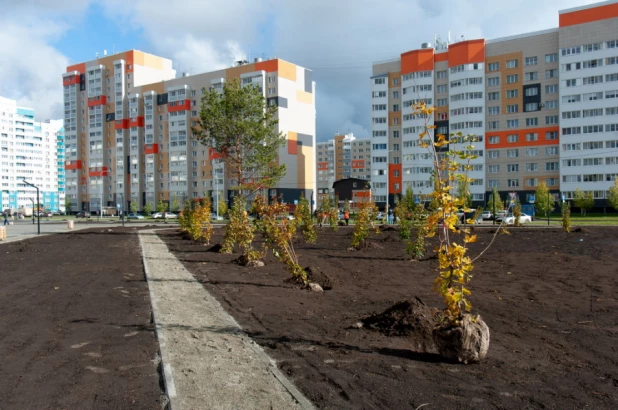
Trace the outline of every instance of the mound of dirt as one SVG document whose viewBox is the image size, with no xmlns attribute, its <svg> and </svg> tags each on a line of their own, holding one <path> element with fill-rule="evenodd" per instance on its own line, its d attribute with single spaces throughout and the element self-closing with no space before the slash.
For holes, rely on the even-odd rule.
<svg viewBox="0 0 618 410">
<path fill-rule="evenodd" d="M 372 315 L 360 320 L 364 328 L 377 331 L 388 336 L 419 336 L 430 341 L 432 340 L 432 331 L 436 324 L 439 311 L 435 308 L 427 307 L 419 298 L 411 301 L 407 300 L 401 301 L 397 303 L 381 313 Z"/>
<path fill-rule="evenodd" d="M 215 244 L 206 250 L 206 252 L 212 252 L 219 253 L 223 247 L 221 244 L 217 243 L 218 244 Z"/>
<path fill-rule="evenodd" d="M 332 278 L 325 273 L 318 267 L 310 266 L 303 269 L 307 272 L 309 281 L 319 284 L 323 290 L 331 290 L 333 287 L 333 282 Z"/>
</svg>

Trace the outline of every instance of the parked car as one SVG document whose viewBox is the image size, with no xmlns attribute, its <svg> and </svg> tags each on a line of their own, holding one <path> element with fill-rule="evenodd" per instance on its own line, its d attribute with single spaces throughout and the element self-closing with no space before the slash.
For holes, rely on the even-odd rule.
<svg viewBox="0 0 618 410">
<path fill-rule="evenodd" d="M 144 219 L 144 216 L 143 216 L 139 214 L 133 213 L 129 213 L 127 217 L 127 219 L 134 219 L 138 220 L 140 219 Z"/>
<path fill-rule="evenodd" d="M 157 212 L 152 214 L 152 218 L 155 219 L 170 219 L 177 218 L 177 215 L 171 212 Z"/>
<path fill-rule="evenodd" d="M 501 210 L 496 212 L 495 219 L 498 222 L 502 222 L 503 219 L 507 216 L 508 212 L 505 210 Z"/>
<path fill-rule="evenodd" d="M 532 218 L 529 214 L 522 213 L 519 217 L 519 223 L 521 224 L 530 223 L 532 222 Z M 513 214 L 509 214 L 508 216 L 504 218 L 504 223 L 508 225 L 513 225 L 515 221 L 515 219 Z"/>
<path fill-rule="evenodd" d="M 84 211 L 79 211 L 81 212 L 77 212 L 75 216 L 77 218 L 90 218 L 91 215 L 90 212 Z"/>
<path fill-rule="evenodd" d="M 211 219 L 214 220 L 223 220 L 224 218 L 223 216 L 219 215 L 218 214 L 218 217 L 216 213 L 211 213 Z"/>
<path fill-rule="evenodd" d="M 493 214 L 489 211 L 483 211 L 481 215 L 481 218 L 484 220 L 492 220 L 493 218 Z"/>
</svg>

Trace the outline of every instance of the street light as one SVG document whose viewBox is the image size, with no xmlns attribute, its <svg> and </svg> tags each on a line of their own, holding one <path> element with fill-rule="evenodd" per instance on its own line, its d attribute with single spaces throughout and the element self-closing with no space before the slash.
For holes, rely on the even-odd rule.
<svg viewBox="0 0 618 410">
<path fill-rule="evenodd" d="M 40 209 L 40 202 L 39 191 L 39 187 L 36 186 L 24 180 L 21 181 L 28 185 L 35 188 L 37 192 L 37 204 Z M 40 234 L 40 212 L 37 211 L 37 234 L 41 235 Z"/>
</svg>

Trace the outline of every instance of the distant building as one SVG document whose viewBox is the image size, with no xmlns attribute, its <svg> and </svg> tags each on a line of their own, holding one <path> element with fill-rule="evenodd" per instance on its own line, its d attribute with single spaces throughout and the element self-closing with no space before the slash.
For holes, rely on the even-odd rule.
<svg viewBox="0 0 618 410">
<path fill-rule="evenodd" d="M 456 39 L 422 44 L 421 48 L 405 52 L 395 59 L 374 63 L 371 79 L 372 179 L 376 202 L 381 206 L 411 187 L 416 195 L 430 193 L 432 189 L 433 160 L 426 149 L 418 145 L 418 136 L 424 129 L 425 119 L 413 113 L 415 103 L 422 101 L 437 109 L 428 123 L 436 127 L 436 133 L 447 135 L 458 132 L 479 136 L 479 142 L 474 145 L 478 157 L 472 162 L 470 190 L 474 205 L 483 205 L 495 187 L 505 199 L 508 192 L 516 192 L 523 203 L 528 202 L 540 182 L 545 182 L 556 199 L 561 193 L 567 200 L 573 198 L 576 188 L 592 193 L 598 206 L 606 206 L 607 191 L 618 175 L 618 19 L 618 1 L 607 1 L 559 11 L 559 27 L 495 39 Z M 463 145 L 452 139 L 449 148 L 461 149 Z"/>
<path fill-rule="evenodd" d="M 45 210 L 58 211 L 64 210 L 64 164 L 59 164 L 63 159 L 64 152 L 63 137 L 63 120 L 49 120 L 38 122 L 34 120 L 34 110 L 30 108 L 19 107 L 16 101 L 0 97 L 0 212 L 7 209 L 32 208 L 36 201 L 36 189 L 24 184 L 21 180 L 25 180 L 40 188 L 39 196 L 40 204 Z"/>
<path fill-rule="evenodd" d="M 371 140 L 367 138 L 365 139 L 357 139 L 352 133 L 343 135 L 336 134 L 333 139 L 323 142 L 317 143 L 317 152 L 316 159 L 318 199 L 318 204 L 324 196 L 335 194 L 332 188 L 334 182 L 345 178 L 357 178 L 369 181 L 371 176 L 370 172 L 371 148 Z"/>
<path fill-rule="evenodd" d="M 311 71 L 280 59 L 240 61 L 233 67 L 206 73 L 176 76 L 171 60 L 134 50 L 124 52 L 69 66 L 63 76 L 67 154 L 65 160 L 67 191 L 73 210 L 97 211 L 100 206 L 122 206 L 126 211 L 134 200 L 140 210 L 148 202 L 153 208 L 158 201 L 183 203 L 185 199 L 206 197 L 231 199 L 230 181 L 223 164 L 214 152 L 192 137 L 191 129 L 198 119 L 204 89 L 222 92 L 224 83 L 234 80 L 259 87 L 268 105 L 277 107 L 276 117 L 279 121 L 276 131 L 286 135 L 286 143 L 278 151 L 278 161 L 287 165 L 287 173 L 267 195 L 282 196 L 287 203 L 303 195 L 313 199 L 316 188 L 315 163 L 315 88 Z"/>
<path fill-rule="evenodd" d="M 351 209 L 357 208 L 359 203 L 368 201 L 371 197 L 371 186 L 369 180 L 354 178 L 346 178 L 334 182 L 333 187 L 335 198 L 338 202 L 339 209 L 343 207 L 346 201 L 348 201 Z"/>
</svg>

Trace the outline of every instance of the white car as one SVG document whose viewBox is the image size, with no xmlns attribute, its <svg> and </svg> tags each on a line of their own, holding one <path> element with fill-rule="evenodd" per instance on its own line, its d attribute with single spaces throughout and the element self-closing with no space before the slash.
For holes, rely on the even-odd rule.
<svg viewBox="0 0 618 410">
<path fill-rule="evenodd" d="M 519 222 L 520 224 L 531 223 L 533 218 L 529 215 L 522 213 L 519 218 Z M 513 225 L 515 221 L 514 215 L 510 214 L 504 219 L 504 223 L 508 225 Z"/>
<path fill-rule="evenodd" d="M 155 219 L 172 219 L 177 218 L 177 215 L 173 213 L 169 212 L 165 212 L 161 213 L 162 212 L 159 212 L 152 214 L 152 218 Z"/>
</svg>

